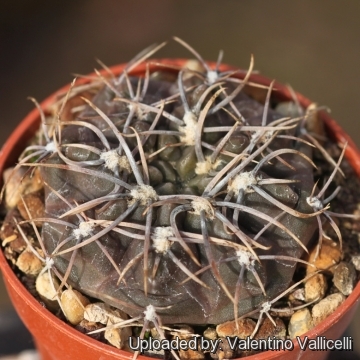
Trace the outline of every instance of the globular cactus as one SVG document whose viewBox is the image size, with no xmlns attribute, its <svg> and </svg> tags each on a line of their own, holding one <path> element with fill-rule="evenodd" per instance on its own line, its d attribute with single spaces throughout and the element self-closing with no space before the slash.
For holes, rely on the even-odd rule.
<svg viewBox="0 0 360 360">
<path fill-rule="evenodd" d="M 310 245 L 321 236 L 322 217 L 328 216 L 324 194 L 331 182 L 318 191 L 314 181 L 313 149 L 322 147 L 306 129 L 309 116 L 293 103 L 289 112 L 273 101 L 273 84 L 266 88 L 249 82 L 253 61 L 241 79 L 230 72 L 220 72 L 218 66 L 212 70 L 194 50 L 180 39 L 175 39 L 190 49 L 198 59 L 197 67 L 174 69 L 165 65 L 156 72 L 147 71 L 142 78 L 131 76 L 131 71 L 158 48 L 149 49 L 131 62 L 120 75 L 101 75 L 83 90 L 75 85 L 57 106 L 55 120 L 51 123 L 43 116 L 43 133 L 39 144 L 28 148 L 19 165 L 39 168 L 45 188 L 46 217 L 36 220 L 43 223 L 41 236 L 49 266 L 55 269 L 63 285 L 68 284 L 87 295 L 99 299 L 137 319 L 145 313 L 145 321 L 153 321 L 155 312 L 164 324 L 218 324 L 257 309 L 265 302 L 275 298 L 290 286 L 296 266 Z M 83 104 L 71 107 L 74 94 L 83 96 Z M 262 102 L 250 97 L 254 93 L 265 94 Z M 335 174 L 340 166 L 331 160 Z M 89 96 L 93 88 L 98 91 L 94 97 Z"/>
</svg>

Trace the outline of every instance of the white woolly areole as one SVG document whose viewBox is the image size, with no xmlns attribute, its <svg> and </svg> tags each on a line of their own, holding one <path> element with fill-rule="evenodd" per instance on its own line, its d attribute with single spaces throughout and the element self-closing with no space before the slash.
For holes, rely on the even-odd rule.
<svg viewBox="0 0 360 360">
<path fill-rule="evenodd" d="M 195 173 L 198 175 L 206 174 L 209 173 L 210 170 L 215 170 L 223 161 L 220 159 L 217 160 L 213 163 L 211 163 L 210 158 L 211 160 L 211 156 L 207 156 L 205 162 L 199 162 L 196 164 Z"/>
<path fill-rule="evenodd" d="M 55 263 L 53 258 L 49 257 L 45 257 L 45 268 L 48 269 L 52 268 Z"/>
<path fill-rule="evenodd" d="M 271 309 L 271 304 L 270 302 L 266 302 L 261 305 L 262 309 L 261 311 L 264 312 L 269 312 Z"/>
<path fill-rule="evenodd" d="M 207 72 L 207 80 L 209 84 L 210 85 L 211 85 L 217 81 L 218 79 L 218 72 L 214 70 L 212 70 Z"/>
<path fill-rule="evenodd" d="M 308 197 L 307 196 L 306 201 L 313 209 L 317 211 L 323 209 L 323 203 L 316 197 Z"/>
<path fill-rule="evenodd" d="M 228 189 L 229 191 L 233 191 L 237 196 L 239 194 L 240 190 L 244 190 L 245 193 L 249 193 L 255 191 L 251 189 L 251 185 L 256 185 L 258 180 L 252 173 L 253 172 L 241 172 L 243 173 L 237 175 L 229 182 Z"/>
<path fill-rule="evenodd" d="M 56 147 L 54 141 L 51 141 L 53 142 L 49 142 L 45 147 L 45 150 L 48 152 L 54 153 L 56 151 Z"/>
<path fill-rule="evenodd" d="M 106 167 L 114 172 L 118 164 L 119 155 L 118 155 L 116 150 L 109 150 L 111 151 L 103 152 L 100 155 L 100 159 L 104 160 L 105 164 Z"/>
<path fill-rule="evenodd" d="M 95 225 L 94 223 L 84 221 L 79 223 L 78 228 L 73 230 L 73 233 L 76 239 L 80 239 L 86 237 L 90 235 L 92 230 L 94 229 Z"/>
<path fill-rule="evenodd" d="M 133 172 L 132 171 L 130 163 L 126 155 L 121 155 L 123 156 L 119 156 L 118 161 L 118 162 L 120 169 L 126 170 L 129 173 Z"/>
<path fill-rule="evenodd" d="M 130 194 L 132 198 L 129 202 L 130 205 L 134 203 L 135 201 L 139 201 L 141 205 L 147 205 L 148 200 L 154 200 L 154 201 L 158 199 L 158 196 L 156 192 L 152 186 L 148 185 L 139 185 L 130 191 Z"/>
<path fill-rule="evenodd" d="M 172 242 L 167 238 L 174 236 L 173 232 L 172 227 L 156 227 L 154 231 L 153 240 L 153 244 L 155 248 L 155 251 L 158 253 L 166 254 L 167 252 L 170 248 L 172 244 Z"/>
<path fill-rule="evenodd" d="M 241 250 L 237 250 L 236 253 L 237 259 L 240 265 L 247 267 L 250 266 L 254 265 L 255 260 L 253 258 L 252 254 L 248 251 Z"/>
<path fill-rule="evenodd" d="M 211 204 L 208 200 L 204 198 L 199 197 L 197 198 L 191 202 L 191 205 L 193 209 L 193 213 L 197 215 L 200 215 L 200 211 L 203 210 L 204 210 L 208 218 L 213 219 L 214 219 L 214 210 Z"/>
<path fill-rule="evenodd" d="M 129 162 L 126 156 L 125 155 L 121 156 L 118 155 L 117 150 L 110 150 L 106 152 L 102 152 L 100 155 L 100 159 L 104 160 L 105 164 L 106 167 L 112 171 L 115 171 L 118 165 L 121 169 L 127 170 L 125 171 L 131 172 L 131 167 Z"/>
<path fill-rule="evenodd" d="M 180 131 L 183 135 L 180 136 L 180 140 L 186 145 L 191 146 L 195 145 L 195 137 L 197 126 L 197 119 L 195 115 L 195 114 L 190 111 L 186 112 L 183 118 L 185 125 L 179 128 Z"/>
<path fill-rule="evenodd" d="M 196 163 L 195 172 L 198 175 L 206 174 L 209 173 L 210 170 L 212 170 L 213 164 L 209 161 L 203 161 L 205 162 L 200 162 Z"/>
<path fill-rule="evenodd" d="M 155 309 L 153 305 L 148 305 L 146 308 L 145 312 L 144 310 L 145 320 L 149 321 L 154 322 L 154 319 L 155 321 L 157 317 Z"/>
</svg>

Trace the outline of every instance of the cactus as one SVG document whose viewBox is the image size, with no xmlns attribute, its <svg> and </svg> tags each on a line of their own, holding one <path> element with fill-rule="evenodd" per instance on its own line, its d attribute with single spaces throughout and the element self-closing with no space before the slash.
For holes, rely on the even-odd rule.
<svg viewBox="0 0 360 360">
<path fill-rule="evenodd" d="M 39 169 L 44 186 L 46 216 L 35 219 L 31 216 L 31 209 L 27 209 L 30 219 L 17 225 L 21 229 L 22 224 L 40 222 L 42 227 L 39 241 L 44 254 L 41 259 L 60 279 L 59 289 L 67 285 L 123 311 L 146 326 L 150 322 L 168 324 L 219 324 L 254 311 L 264 312 L 264 304 L 277 298 L 291 286 L 296 266 L 313 243 L 322 237 L 322 223 L 326 219 L 341 237 L 327 205 L 336 194 L 323 198 L 339 168 L 343 153 L 338 162 L 332 160 L 309 130 L 308 122 L 318 110 L 312 109 L 305 113 L 295 102 L 287 109 L 273 101 L 273 85 L 264 87 L 248 81 L 253 69 L 253 60 L 241 79 L 234 77 L 235 72 L 220 72 L 221 55 L 215 68 L 211 69 L 198 53 L 182 40 L 174 38 L 197 58 L 197 66 L 175 70 L 165 65 L 158 72 L 147 71 L 142 78 L 132 76 L 130 72 L 162 46 L 153 46 L 137 56 L 118 77 L 108 71 L 84 87 L 73 84 L 67 95 L 54 105 L 52 122 L 35 101 L 42 116 L 41 134 L 37 144 L 30 145 L 20 158 L 18 166 Z M 316 147 L 335 168 L 331 177 L 320 191 L 315 182 L 312 155 Z M 254 93 L 266 94 L 261 102 L 249 96 Z M 82 104 L 74 107 L 71 100 L 83 98 Z"/>
</svg>

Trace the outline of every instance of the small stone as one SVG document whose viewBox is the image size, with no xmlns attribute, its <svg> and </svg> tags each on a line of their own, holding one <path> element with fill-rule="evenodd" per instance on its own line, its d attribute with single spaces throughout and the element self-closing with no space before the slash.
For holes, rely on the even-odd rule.
<svg viewBox="0 0 360 360">
<path fill-rule="evenodd" d="M 89 304 L 85 306 L 84 313 L 84 319 L 91 322 L 107 325 L 104 335 L 105 339 L 112 345 L 119 349 L 128 349 L 128 339 L 133 334 L 130 327 L 118 327 L 113 326 L 129 318 L 123 311 L 117 309 L 113 310 L 107 304 L 100 302 L 97 303 Z"/>
<path fill-rule="evenodd" d="M 178 354 L 179 352 L 179 357 L 182 359 L 189 359 L 200 360 L 204 359 L 205 355 L 204 354 L 199 347 L 196 349 L 194 349 L 195 339 L 194 333 L 194 329 L 191 327 L 187 325 L 183 325 L 176 334 L 173 338 L 174 339 L 179 338 L 179 340 L 187 340 L 189 345 L 188 344 L 188 349 L 186 350 L 179 349 Z"/>
<path fill-rule="evenodd" d="M 84 318 L 89 321 L 99 323 L 106 325 L 109 320 L 113 323 L 118 323 L 124 320 L 128 319 L 128 315 L 122 311 L 118 309 L 112 310 L 109 305 L 101 302 L 96 303 L 92 303 L 85 306 L 84 314 Z"/>
<path fill-rule="evenodd" d="M 340 247 L 336 242 L 323 238 L 322 245 L 318 256 L 316 260 L 315 259 L 316 254 L 317 250 L 317 245 L 310 251 L 307 261 L 316 266 L 314 267 L 307 265 L 307 274 L 312 273 L 318 270 L 328 270 L 332 271 L 333 267 L 341 261 L 342 253 Z"/>
<path fill-rule="evenodd" d="M 316 274 L 308 280 L 306 282 L 304 286 L 305 292 L 305 302 L 309 302 L 322 299 L 325 295 L 327 288 L 327 282 L 325 276 L 322 274 Z"/>
<path fill-rule="evenodd" d="M 41 271 L 44 265 L 44 264 L 33 252 L 29 250 L 24 250 L 19 256 L 16 262 L 16 266 L 23 272 L 28 275 L 37 276 Z"/>
<path fill-rule="evenodd" d="M 313 328 L 313 322 L 311 314 L 309 308 L 305 308 L 297 311 L 291 316 L 288 328 L 289 335 L 291 339 L 293 339 L 297 336 L 301 336 L 302 335 Z"/>
<path fill-rule="evenodd" d="M 196 59 L 188 59 L 184 65 L 184 68 L 186 68 L 191 71 L 185 72 L 184 71 L 183 79 L 186 80 L 190 78 L 194 75 L 194 72 L 199 72 L 201 73 L 205 71 L 205 70 L 201 62 Z"/>
<path fill-rule="evenodd" d="M 254 330 L 256 326 L 256 322 L 251 319 L 247 318 L 243 318 L 245 319 L 239 319 L 237 320 L 238 328 L 236 326 L 235 320 L 226 322 L 222 324 L 220 324 L 216 327 L 216 331 L 219 337 L 223 337 L 226 338 L 226 336 L 233 337 L 238 337 L 242 339 L 245 339 L 246 337 L 251 335 Z"/>
<path fill-rule="evenodd" d="M 78 330 L 80 327 L 80 331 L 86 333 L 95 331 L 103 328 L 103 326 L 97 323 L 88 321 L 89 320 L 83 319 L 76 327 Z M 84 330 L 81 330 L 82 329 Z"/>
<path fill-rule="evenodd" d="M 36 192 L 38 193 L 33 193 L 27 194 L 23 196 L 23 199 L 18 202 L 17 207 L 23 219 L 28 220 L 33 219 L 40 218 L 44 217 L 45 213 L 45 207 L 43 201 L 43 196 L 41 196 L 40 192 Z M 42 226 L 42 222 L 35 222 L 36 226 Z M 30 216 L 29 217 L 28 210 L 30 214 Z M 25 206 L 26 203 L 26 208 Z"/>
<path fill-rule="evenodd" d="M 60 284 L 57 278 L 52 274 L 50 278 L 48 271 L 41 273 L 36 277 L 35 283 L 35 288 L 42 301 L 48 309 L 54 313 L 58 312 L 60 308 L 59 305 L 59 294 L 62 292 L 57 293 L 57 289 L 59 288 Z"/>
<path fill-rule="evenodd" d="M 351 260 L 354 266 L 357 271 L 360 271 L 360 255 L 355 255 L 353 256 L 352 256 Z"/>
<path fill-rule="evenodd" d="M 225 338 L 221 338 L 220 340 L 222 341 L 216 351 L 215 354 L 211 353 L 210 354 L 211 358 L 221 360 L 227 359 L 231 359 L 235 357 L 235 351 L 231 349 L 230 345 L 227 339 Z"/>
<path fill-rule="evenodd" d="M 313 307 L 312 312 L 313 322 L 314 326 L 318 325 L 318 324 L 335 311 L 340 304 L 344 301 L 345 301 L 345 296 L 341 293 L 336 293 L 330 295 L 323 299 Z"/>
<path fill-rule="evenodd" d="M 165 349 L 164 351 L 161 347 L 158 351 L 156 347 L 156 349 L 153 349 L 145 350 L 144 353 L 145 356 L 155 358 L 165 359 Z M 133 340 L 132 344 L 135 344 L 137 340 Z"/>
<path fill-rule="evenodd" d="M 131 328 L 129 327 L 116 328 L 112 327 L 113 323 L 109 320 L 109 321 L 107 325 L 108 327 L 105 331 L 104 336 L 107 341 L 112 345 L 119 349 L 123 349 L 126 347 L 129 338 L 132 334 Z"/>
<path fill-rule="evenodd" d="M 103 331 L 97 332 L 90 334 L 88 333 L 93 332 L 102 329 L 103 329 L 103 325 L 102 325 L 98 323 L 90 322 L 84 319 L 79 323 L 80 324 L 74 326 L 74 328 L 90 337 L 99 341 L 103 341 Z"/>
<path fill-rule="evenodd" d="M 16 240 L 18 236 L 15 233 L 9 236 L 4 238 L 2 244 L 3 247 L 7 246 L 10 243 Z"/>
<path fill-rule="evenodd" d="M 21 233 L 20 234 L 16 225 L 15 220 L 19 222 L 23 220 L 18 210 L 15 208 L 8 211 L 0 230 L 0 237 L 2 241 L 2 246 L 6 247 L 6 249 L 9 249 L 11 253 L 19 254 L 23 252 L 28 246 Z M 31 229 L 29 224 L 23 224 L 21 227 L 22 231 L 28 240 L 31 241 L 31 237 L 29 235 Z"/>
<path fill-rule="evenodd" d="M 266 317 L 263 321 L 254 337 L 256 339 L 267 339 L 268 337 L 285 338 L 286 336 L 286 327 L 282 319 L 278 317 L 277 318 L 273 318 L 276 324 L 276 326 L 274 326 L 274 325 L 268 317 Z"/>
<path fill-rule="evenodd" d="M 57 291 L 56 290 L 60 285 L 59 281 L 54 277 L 53 276 L 51 280 L 48 272 L 44 272 L 37 277 L 36 282 L 36 289 L 40 296 L 44 298 L 52 301 L 56 300 L 57 295 Z"/>
<path fill-rule="evenodd" d="M 165 350 L 160 347 L 160 348 L 145 350 L 144 355 L 157 358 L 165 359 Z M 161 336 L 159 332 L 158 332 L 156 328 L 151 328 L 149 332 L 149 330 L 145 330 L 147 335 L 150 331 L 151 338 L 156 339 L 161 340 Z M 132 343 L 135 344 L 139 340 L 134 340 L 134 338 Z M 146 338 L 149 336 L 145 335 Z"/>
<path fill-rule="evenodd" d="M 215 340 L 217 337 L 217 333 L 215 328 L 209 327 L 204 331 L 203 335 L 204 337 L 211 340 Z"/>
<path fill-rule="evenodd" d="M 10 168 L 6 169 L 3 174 L 4 179 L 4 183 L 7 183 L 5 197 L 5 203 L 8 208 L 14 208 L 21 200 L 21 196 L 34 192 L 41 190 L 43 188 L 43 184 L 38 170 L 35 170 L 34 175 L 30 178 L 30 173 L 26 174 L 28 169 L 24 167 L 17 168 L 19 169 Z"/>
<path fill-rule="evenodd" d="M 356 281 L 357 277 L 355 268 L 351 263 L 341 262 L 340 262 L 334 271 L 333 282 L 336 287 L 342 294 L 347 295 L 345 296 L 350 295 L 353 290 L 356 283 Z"/>
<path fill-rule="evenodd" d="M 194 328 L 188 325 L 182 325 L 178 330 L 176 333 L 177 336 L 178 334 L 180 338 L 185 339 L 193 338 L 194 334 Z"/>
<path fill-rule="evenodd" d="M 305 292 L 304 288 L 299 288 L 292 292 L 289 296 L 289 300 L 292 301 L 300 300 L 301 301 L 305 301 Z"/>
<path fill-rule="evenodd" d="M 201 360 L 205 358 L 205 354 L 199 349 L 200 350 L 195 350 L 191 349 L 185 350 L 180 349 L 179 351 L 179 355 L 181 359 L 188 359 Z"/>
<path fill-rule="evenodd" d="M 79 292 L 75 290 L 71 289 L 66 289 L 62 294 L 60 299 L 64 313 L 64 314 L 71 324 L 78 325 L 84 318 L 84 312 L 85 306 L 89 304 L 89 300 L 83 295 Z"/>
<path fill-rule="evenodd" d="M 157 327 L 152 327 L 150 330 L 150 334 L 153 339 L 157 339 L 161 340 L 161 336 L 157 329 L 155 328 Z"/>
</svg>

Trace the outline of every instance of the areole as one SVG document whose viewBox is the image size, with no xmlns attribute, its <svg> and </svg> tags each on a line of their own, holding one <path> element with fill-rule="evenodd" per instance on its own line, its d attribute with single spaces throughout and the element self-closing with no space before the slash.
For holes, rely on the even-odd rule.
<svg viewBox="0 0 360 360">
<path fill-rule="evenodd" d="M 0 265 L 9 294 L 20 316 L 33 335 L 43 360 L 58 359 L 132 359 L 132 354 L 101 343 L 75 330 L 57 318 L 47 310 L 42 307 L 28 292 L 18 279 L 1 252 L 0 257 Z M 302 337 L 315 338 L 323 336 L 327 339 L 336 339 L 341 335 L 352 319 L 360 296 L 360 284 L 358 284 L 352 293 L 340 307 L 324 321 Z M 33 110 L 20 124 L 11 135 L 2 149 L 0 159 L 0 173 L 9 166 L 15 163 L 23 148 L 23 144 L 33 136 L 39 125 L 40 121 L 38 110 Z M 353 167 L 358 176 L 360 176 L 360 153 L 350 138 L 330 116 L 322 112 L 321 117 L 329 134 L 340 144 L 348 142 L 345 156 Z M 248 357 L 248 359 L 265 359 L 288 358 L 321 359 L 326 357 L 326 353 L 308 349 L 302 350 L 299 342 L 294 341 L 294 349 L 290 351 L 269 351 L 256 355 Z M 187 59 L 160 59 L 151 61 L 150 70 L 154 71 L 161 68 L 161 64 L 166 64 L 178 68 L 183 67 Z M 281 84 L 275 83 L 276 92 L 274 96 L 282 100 L 292 100 L 291 95 L 287 87 Z M 55 100 L 58 94 L 65 92 L 70 86 L 66 86 L 46 99 L 41 105 L 44 109 Z M 268 86 L 272 81 L 259 75 L 252 75 L 249 81 Z M 146 72 L 146 64 L 139 64 L 131 74 L 141 76 Z M 297 93 L 300 104 L 305 108 L 310 105 L 311 101 Z M 113 74 L 120 74 L 126 65 L 119 65 L 111 68 Z M 221 65 L 220 71 L 236 70 L 236 68 L 225 65 Z M 78 84 L 85 83 L 87 79 L 78 79 Z M 209 64 L 210 68 L 215 66 L 214 62 Z M 237 74 L 233 76 L 241 76 Z"/>
</svg>

